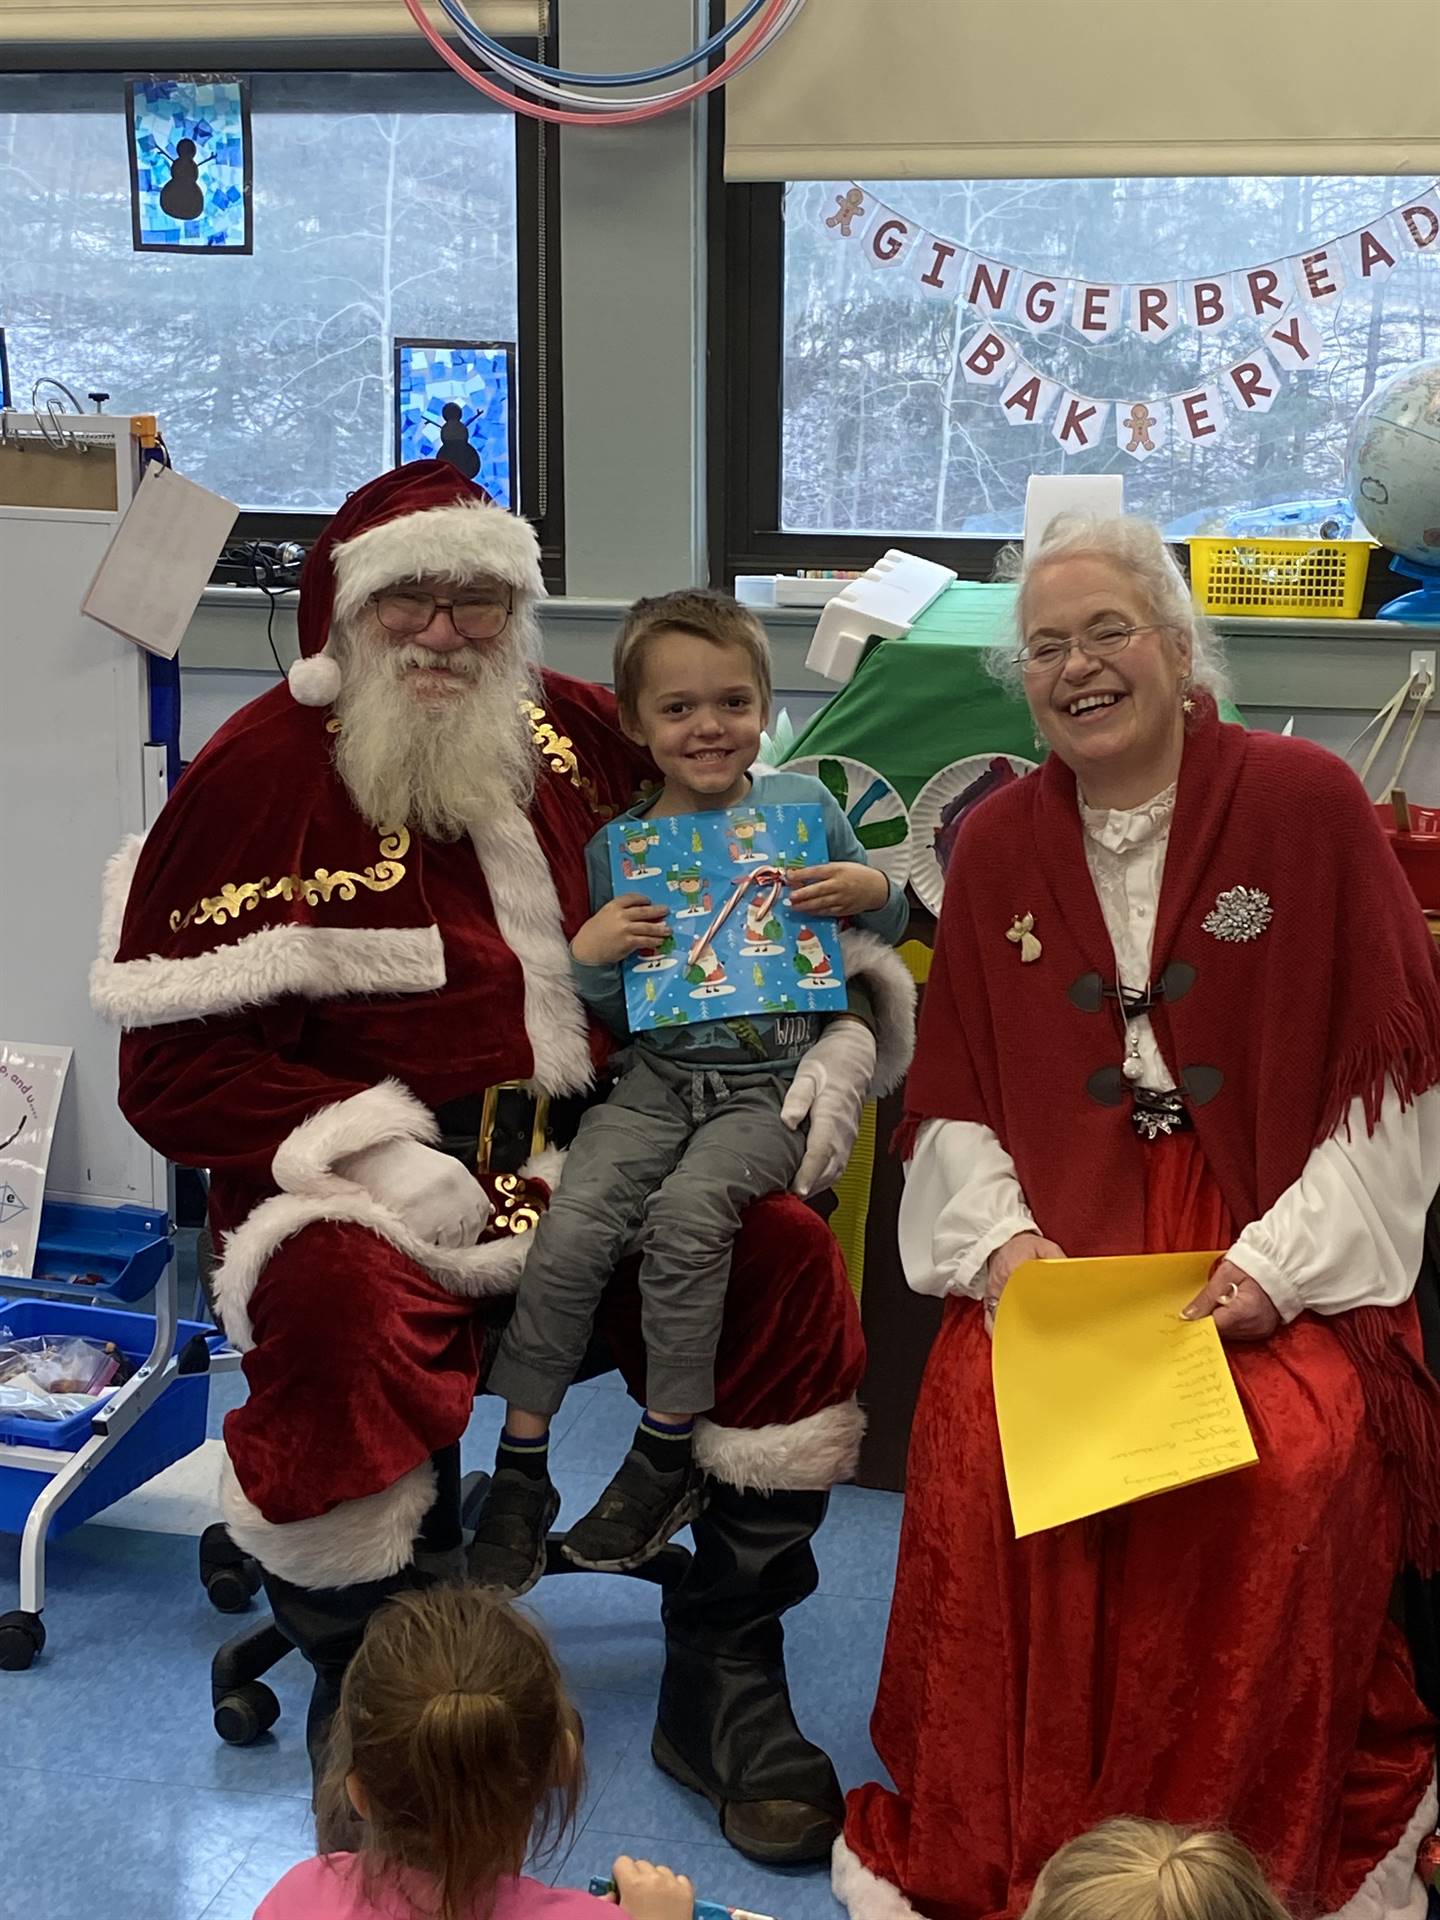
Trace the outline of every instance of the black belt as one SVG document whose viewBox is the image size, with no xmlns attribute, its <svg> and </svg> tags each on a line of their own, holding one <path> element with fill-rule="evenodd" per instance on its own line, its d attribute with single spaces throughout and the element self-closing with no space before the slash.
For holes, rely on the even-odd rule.
<svg viewBox="0 0 1440 1920">
<path fill-rule="evenodd" d="M 546 1146 L 566 1147 L 572 1142 L 582 1116 L 594 1096 L 552 1097 L 530 1089 L 520 1082 L 501 1083 L 477 1094 L 461 1096 L 436 1108 L 441 1149 L 482 1173 L 514 1174 Z"/>
</svg>

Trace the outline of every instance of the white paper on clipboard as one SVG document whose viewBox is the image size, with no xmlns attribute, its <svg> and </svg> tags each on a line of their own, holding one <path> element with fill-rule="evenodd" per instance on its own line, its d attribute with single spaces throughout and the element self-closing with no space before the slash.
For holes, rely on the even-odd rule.
<svg viewBox="0 0 1440 1920">
<path fill-rule="evenodd" d="M 1071 513 L 1092 517 L 1108 517 L 1122 514 L 1124 510 L 1124 482 L 1122 474 L 1099 475 L 1032 475 L 1027 482 L 1023 542 L 1026 553 L 1033 553 L 1051 522 L 1058 516 Z"/>
<path fill-rule="evenodd" d="M 105 555 L 82 605 L 81 612 L 152 652 L 170 659 L 175 656 L 239 511 L 237 506 L 166 467 L 147 469 Z"/>
</svg>

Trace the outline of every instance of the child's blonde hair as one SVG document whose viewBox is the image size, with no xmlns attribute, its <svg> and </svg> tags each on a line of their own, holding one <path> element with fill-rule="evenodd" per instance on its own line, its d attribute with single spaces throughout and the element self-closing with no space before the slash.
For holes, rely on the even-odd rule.
<svg viewBox="0 0 1440 1920">
<path fill-rule="evenodd" d="M 1289 1920 L 1252 1854 L 1238 1841 L 1224 1833 L 1188 1831 L 1141 1819 L 1113 1819 L 1061 1848 L 1046 1865 L 1037 1882 L 1025 1920 Z"/>
<path fill-rule="evenodd" d="M 439 1920 L 468 1920 L 491 1912 L 500 1880 L 519 1873 L 530 1849 L 558 1841 L 573 1823 L 583 1783 L 580 1728 L 551 1651 L 536 1626 L 497 1598 L 475 1589 L 442 1586 L 394 1599 L 375 1616 L 346 1674 L 321 1791 L 320 1822 L 331 1826 L 348 1811 L 347 1778 L 360 1788 L 366 1828 L 360 1863 L 372 1895 L 395 1867 L 418 1869 L 436 1883 Z"/>
<path fill-rule="evenodd" d="M 635 722 L 648 644 L 661 632 L 684 632 L 720 645 L 738 646 L 745 654 L 754 678 L 762 708 L 768 712 L 773 692 L 769 640 L 759 619 L 736 599 L 718 590 L 695 588 L 637 600 L 628 610 L 615 646 L 612 677 L 620 714 L 629 724 Z"/>
</svg>

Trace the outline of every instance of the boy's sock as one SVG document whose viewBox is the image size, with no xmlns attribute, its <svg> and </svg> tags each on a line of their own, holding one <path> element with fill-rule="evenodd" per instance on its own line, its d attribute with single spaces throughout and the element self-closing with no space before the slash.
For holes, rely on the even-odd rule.
<svg viewBox="0 0 1440 1920">
<path fill-rule="evenodd" d="M 497 1471 L 508 1469 L 538 1480 L 547 1477 L 549 1432 L 537 1439 L 523 1438 L 513 1435 L 507 1428 L 502 1431 L 497 1449 L 496 1464 Z"/>
<path fill-rule="evenodd" d="M 664 1421 L 647 1412 L 638 1425 L 631 1449 L 641 1454 L 657 1471 L 667 1474 L 684 1471 L 693 1453 L 694 1416 L 678 1421 Z"/>
</svg>

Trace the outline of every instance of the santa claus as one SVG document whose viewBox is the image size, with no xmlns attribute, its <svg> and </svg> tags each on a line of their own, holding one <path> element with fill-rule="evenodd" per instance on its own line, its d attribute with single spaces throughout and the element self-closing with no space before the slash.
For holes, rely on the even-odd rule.
<svg viewBox="0 0 1440 1920">
<path fill-rule="evenodd" d="M 568 937 L 589 913 L 582 850 L 601 822 L 630 802 L 647 773 L 604 691 L 540 669 L 535 606 L 543 591 L 535 534 L 444 463 L 431 460 L 383 476 L 351 496 L 314 548 L 301 585 L 297 668 L 228 722 L 194 761 L 147 840 L 124 847 L 108 872 L 104 945 L 92 979 L 95 1005 L 121 1025 L 121 1105 L 138 1132 L 172 1160 L 209 1169 L 220 1317 L 243 1359 L 250 1396 L 225 1422 L 224 1515 L 235 1541 L 260 1563 L 276 1619 L 315 1669 L 310 1732 L 319 1740 L 369 1616 L 389 1595 L 459 1566 L 458 1447 L 563 1145 L 605 1069 L 609 1036 L 591 1027 L 571 984 Z M 753 1207 L 735 1251 L 713 1410 L 696 1437 L 710 1492 L 688 1575 L 664 1603 L 666 1654 L 653 1747 L 657 1764 L 711 1801 L 732 1844 L 772 1863 L 823 1857 L 844 1812 L 831 1763 L 796 1727 L 785 1684 L 781 1616 L 816 1586 L 811 1542 L 832 1484 L 852 1472 L 863 1422 L 855 1399 L 864 1353 L 854 1302 L 835 1243 L 801 1199 L 787 1194 Z M 856 1072 L 853 1023 L 827 1028 L 795 1077 L 811 1098 L 801 1189 L 825 1187 L 845 1163 L 864 1097 L 899 1078 L 908 1050 L 912 993 L 894 954 L 871 941 L 849 957 L 852 976 L 869 978 L 878 1046 Z M 602 1333 L 628 1380 L 643 1387 L 638 1295 L 622 1274 L 608 1293 Z"/>
</svg>

